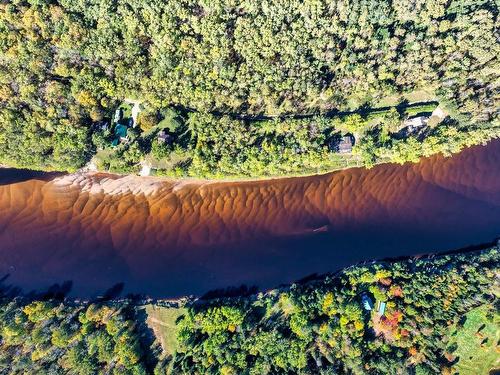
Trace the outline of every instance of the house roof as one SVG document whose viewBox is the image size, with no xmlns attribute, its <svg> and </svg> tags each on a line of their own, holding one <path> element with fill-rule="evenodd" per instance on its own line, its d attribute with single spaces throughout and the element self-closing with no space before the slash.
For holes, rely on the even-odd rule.
<svg viewBox="0 0 500 375">
<path fill-rule="evenodd" d="M 118 124 L 115 129 L 115 133 L 117 137 L 126 137 L 127 135 L 128 129 L 125 125 L 119 124 Z"/>
<path fill-rule="evenodd" d="M 404 126 L 421 127 L 427 125 L 427 123 L 429 118 L 425 116 L 417 116 L 419 117 L 415 117 L 405 120 L 404 122 Z"/>
<path fill-rule="evenodd" d="M 386 302 L 381 301 L 377 301 L 377 304 L 376 309 L 378 314 L 383 315 L 385 312 L 386 306 Z"/>
<path fill-rule="evenodd" d="M 157 134 L 157 140 L 161 142 L 166 142 L 171 140 L 171 136 L 172 135 L 168 134 L 164 129 Z"/>
<path fill-rule="evenodd" d="M 342 137 L 339 143 L 338 148 L 339 152 L 341 153 L 352 152 L 353 142 L 352 136 L 348 135 L 346 135 Z"/>
<path fill-rule="evenodd" d="M 117 122 L 121 120 L 122 119 L 123 111 L 119 108 L 117 109 L 116 109 L 114 117 L 114 121 Z"/>
</svg>

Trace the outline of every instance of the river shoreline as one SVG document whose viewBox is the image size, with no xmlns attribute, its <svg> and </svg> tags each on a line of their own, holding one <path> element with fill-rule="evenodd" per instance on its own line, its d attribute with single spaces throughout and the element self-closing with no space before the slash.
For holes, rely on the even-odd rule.
<svg viewBox="0 0 500 375">
<path fill-rule="evenodd" d="M 89 170 L 86 165 L 74 172 L 61 171 L 55 170 L 46 170 L 19 168 L 3 164 L 0 167 L 0 171 L 10 170 L 13 171 L 18 171 L 21 173 L 30 173 L 42 175 L 44 174 L 51 175 L 51 174 L 63 176 L 63 175 L 80 174 L 102 174 L 125 177 L 130 176 L 138 177 L 147 179 L 152 178 L 167 182 L 180 182 L 185 181 L 190 183 L 193 182 L 202 184 L 211 183 L 217 183 L 248 182 L 269 181 L 285 179 L 291 179 L 296 178 L 322 176 L 341 171 L 360 168 L 369 169 L 364 166 L 349 166 L 315 173 L 291 174 L 271 176 L 255 177 L 233 176 L 235 177 L 228 176 L 217 178 L 187 177 L 189 176 L 176 178 L 172 177 L 155 175 L 143 176 L 137 173 L 124 173 L 112 172 L 104 170 Z M 374 166 L 386 164 L 398 164 L 390 161 L 381 161 L 374 164 Z"/>
<path fill-rule="evenodd" d="M 348 270 L 364 266 L 375 265 L 383 265 L 390 266 L 395 263 L 414 261 L 418 260 L 423 261 L 432 261 L 447 256 L 455 256 L 476 253 L 481 253 L 496 247 L 500 252 L 500 237 L 490 242 L 467 246 L 463 248 L 433 253 L 433 252 L 416 255 L 377 259 L 363 261 L 343 268 L 336 271 L 319 274 L 308 275 L 291 283 L 263 290 L 258 290 L 258 293 L 266 294 L 276 291 L 288 291 L 293 284 L 312 285 L 323 280 L 328 277 L 334 278 L 347 272 Z M 222 289 L 219 297 L 204 298 L 203 296 L 196 296 L 192 295 L 174 299 L 151 298 L 139 299 L 139 301 L 131 300 L 139 306 L 151 304 L 164 307 L 180 307 L 200 301 L 208 301 L 219 298 L 225 298 L 224 290 Z M 112 301 L 120 302 L 127 301 L 127 299 L 118 299 Z M 207 294 L 214 291 L 208 291 L 204 294 Z"/>
<path fill-rule="evenodd" d="M 22 174 L 35 174 L 41 176 L 45 174 L 48 176 L 59 176 L 80 174 L 95 175 L 99 174 L 112 176 L 123 177 L 132 176 L 146 179 L 155 179 L 160 182 L 174 182 L 183 183 L 181 182 L 200 184 L 225 183 L 256 182 L 282 180 L 298 178 L 319 177 L 328 175 L 336 172 L 360 169 L 369 169 L 381 165 L 390 164 L 395 165 L 418 164 L 422 158 L 419 161 L 413 162 L 408 161 L 402 164 L 397 163 L 393 161 L 383 159 L 376 161 L 372 167 L 361 166 L 349 166 L 311 173 L 306 172 L 302 173 L 281 175 L 276 175 L 257 177 L 233 176 L 224 176 L 219 178 L 183 177 L 176 178 L 172 177 L 154 175 L 142 176 L 138 173 L 124 173 L 112 172 L 105 170 L 97 170 L 89 169 L 88 164 L 74 172 L 54 170 L 46 170 L 19 168 L 0 163 L 0 171 L 10 170 L 14 173 L 17 171 Z M 476 145 L 465 147 L 458 152 L 459 153 L 468 148 L 485 146 L 490 143 L 495 142 L 495 139 L 491 139 L 484 145 Z M 431 156 L 442 156 L 449 159 L 455 155 L 445 155 L 438 153 Z"/>
<path fill-rule="evenodd" d="M 121 297 L 119 295 L 110 297 L 101 296 L 91 299 L 64 296 L 54 297 L 60 284 L 56 284 L 46 291 L 40 291 L 35 294 L 31 293 L 27 294 L 12 294 L 6 293 L 11 297 L 24 297 L 29 299 L 48 298 L 54 298 L 64 300 L 65 303 L 72 305 L 85 305 L 104 302 L 112 304 L 122 305 L 125 303 L 130 303 L 137 307 L 152 305 L 168 308 L 181 308 L 189 305 L 208 302 L 212 300 L 237 297 L 241 295 L 249 296 L 253 295 L 287 291 L 294 285 L 313 285 L 324 280 L 326 277 L 335 278 L 353 269 L 365 266 L 381 265 L 389 268 L 395 263 L 419 261 L 431 261 L 448 256 L 456 256 L 468 254 L 478 254 L 495 248 L 500 251 L 500 237 L 490 242 L 467 246 L 462 248 L 445 251 L 424 253 L 424 254 L 367 260 L 344 267 L 336 271 L 317 274 L 308 275 L 290 283 L 276 286 L 266 289 L 259 289 L 255 292 L 238 294 L 237 288 L 224 288 L 217 290 L 208 290 L 201 295 L 188 295 L 176 298 L 156 298 L 148 296 L 147 293 L 136 295 L 132 295 Z M 4 279 L 0 283 L 0 289 L 7 288 L 8 291 L 11 287 L 16 290 L 16 285 L 2 285 Z M 240 289 L 248 286 L 242 285 Z"/>
</svg>

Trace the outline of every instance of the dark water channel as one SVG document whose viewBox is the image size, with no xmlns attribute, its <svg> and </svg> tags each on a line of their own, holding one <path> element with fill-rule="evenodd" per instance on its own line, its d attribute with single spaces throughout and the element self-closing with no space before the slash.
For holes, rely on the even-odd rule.
<svg viewBox="0 0 500 375">
<path fill-rule="evenodd" d="M 500 235 L 500 141 L 494 141 L 487 145 L 470 148 L 450 158 L 435 156 L 414 164 L 399 165 L 385 164 L 368 170 L 359 168 L 318 176 L 260 181 L 207 183 L 198 181 L 178 181 L 100 174 L 42 175 L 12 170 L 0 170 L 0 275 L 9 274 L 8 282 L 28 290 L 44 288 L 68 280 L 74 283 L 70 294 L 83 297 L 96 295 L 119 282 L 125 283 L 125 292 L 143 293 L 156 297 L 173 297 L 188 294 L 201 294 L 211 289 L 245 284 L 268 288 L 293 281 L 315 272 L 333 271 L 359 261 L 448 250 L 490 241 Z"/>
</svg>

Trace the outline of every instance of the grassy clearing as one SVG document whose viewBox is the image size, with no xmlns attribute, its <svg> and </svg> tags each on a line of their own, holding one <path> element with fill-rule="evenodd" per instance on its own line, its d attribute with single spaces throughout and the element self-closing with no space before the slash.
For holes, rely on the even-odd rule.
<svg viewBox="0 0 500 375">
<path fill-rule="evenodd" d="M 407 108 L 405 112 L 407 116 L 414 116 L 420 113 L 432 112 L 435 108 L 436 110 L 436 106 L 433 102 L 432 104 L 423 105 L 415 107 Z"/>
<path fill-rule="evenodd" d="M 418 90 L 413 91 L 405 94 L 401 94 L 389 95 L 382 98 L 377 102 L 373 104 L 374 107 L 397 106 L 402 100 L 406 100 L 411 103 L 420 102 L 424 102 L 433 101 L 437 100 L 435 93 L 436 87 L 426 87 L 426 88 Z"/>
<path fill-rule="evenodd" d="M 453 354 L 458 358 L 458 362 L 452 368 L 461 375 L 474 375 L 489 374 L 492 369 L 500 369 L 500 349 L 499 345 L 500 335 L 500 313 L 488 310 L 488 306 L 483 306 L 473 310 L 466 314 L 466 320 L 463 327 L 453 329 L 451 336 L 449 347 L 457 347 Z"/>
<path fill-rule="evenodd" d="M 426 88 L 418 90 L 413 91 L 404 95 L 404 99 L 408 100 L 410 103 L 415 102 L 419 102 L 432 101 L 437 100 L 437 98 L 435 94 L 436 88 L 437 87 L 426 87 Z"/>
<path fill-rule="evenodd" d="M 179 317 L 187 312 L 187 310 L 183 308 L 169 308 L 151 305 L 147 305 L 146 307 L 147 321 L 146 319 L 147 324 L 153 331 L 163 350 L 164 355 L 168 356 L 174 354 L 178 349 L 178 344 L 177 340 L 178 328 L 176 325 L 176 321 Z"/>
</svg>

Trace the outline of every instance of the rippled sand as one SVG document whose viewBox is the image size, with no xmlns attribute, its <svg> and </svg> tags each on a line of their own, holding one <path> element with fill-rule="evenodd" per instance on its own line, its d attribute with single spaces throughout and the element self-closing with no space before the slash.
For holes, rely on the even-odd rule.
<svg viewBox="0 0 500 375">
<path fill-rule="evenodd" d="M 164 297 L 203 292 L 213 288 L 246 283 L 269 287 L 288 282 L 314 272 L 326 272 L 360 260 L 448 249 L 491 240 L 500 233 L 500 141 L 495 141 L 484 147 L 473 147 L 451 158 L 433 157 L 416 164 L 399 165 L 381 165 L 369 170 L 359 168 L 319 176 L 262 181 L 230 182 L 171 181 L 155 178 L 101 174 L 75 174 L 44 180 L 32 179 L 15 183 L 9 180 L 0 185 L 0 273 L 10 273 L 10 282 L 29 289 L 44 287 L 55 282 L 73 280 L 75 294 L 87 295 L 102 291 L 120 281 L 125 282 L 126 290 Z"/>
</svg>

